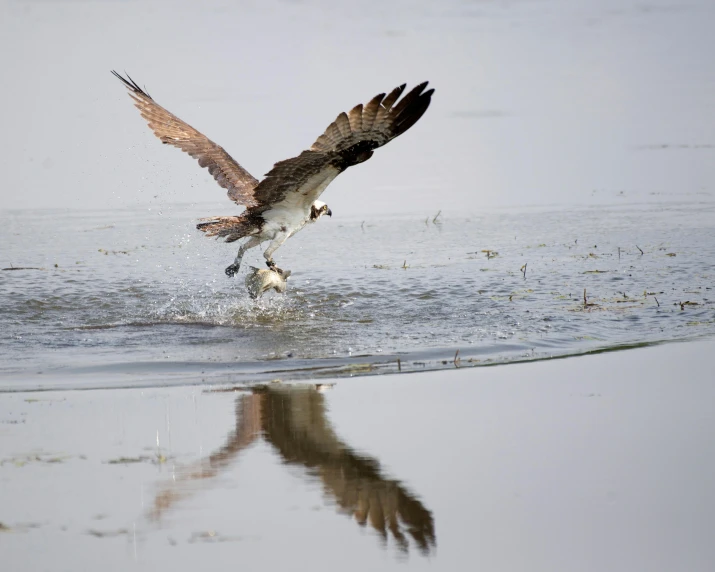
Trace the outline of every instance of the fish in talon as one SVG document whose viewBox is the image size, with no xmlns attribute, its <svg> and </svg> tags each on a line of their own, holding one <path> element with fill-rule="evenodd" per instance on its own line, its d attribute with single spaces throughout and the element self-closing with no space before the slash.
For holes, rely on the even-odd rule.
<svg viewBox="0 0 715 572">
<path fill-rule="evenodd" d="M 270 269 L 260 269 L 253 267 L 249 267 L 250 269 L 247 275 L 245 282 L 249 295 L 254 299 L 260 298 L 264 293 L 271 289 L 279 293 L 285 293 L 287 288 L 287 281 L 291 274 L 291 270 L 283 270 L 277 267 Z"/>
</svg>

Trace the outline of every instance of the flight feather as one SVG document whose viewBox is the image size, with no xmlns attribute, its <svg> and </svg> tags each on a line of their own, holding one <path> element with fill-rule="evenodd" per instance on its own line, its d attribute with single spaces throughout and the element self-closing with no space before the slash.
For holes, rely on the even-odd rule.
<svg viewBox="0 0 715 572">
<path fill-rule="evenodd" d="M 141 114 L 155 134 L 162 142 L 177 147 L 199 161 L 199 166 L 207 168 L 219 185 L 227 190 L 228 197 L 238 204 L 249 207 L 254 205 L 253 190 L 259 182 L 242 167 L 221 147 L 155 102 L 152 97 L 129 77 L 125 78 L 113 70 L 114 75 L 124 83 Z"/>
<path fill-rule="evenodd" d="M 424 82 L 410 91 L 395 105 L 405 88 L 404 84 L 396 88 L 386 96 L 381 93 L 364 105 L 359 104 L 348 113 L 342 112 L 316 140 L 310 148 L 296 157 L 276 163 L 254 190 L 254 199 L 261 205 L 270 205 L 283 200 L 289 192 L 302 188 L 311 178 L 321 182 L 320 171 L 325 170 L 327 179 L 332 173 L 340 173 L 349 167 L 365 161 L 371 157 L 374 149 L 386 144 L 406 131 L 419 120 L 430 104 L 434 89 L 425 90 L 428 82 Z M 309 199 L 316 200 L 319 195 L 310 195 Z"/>
</svg>

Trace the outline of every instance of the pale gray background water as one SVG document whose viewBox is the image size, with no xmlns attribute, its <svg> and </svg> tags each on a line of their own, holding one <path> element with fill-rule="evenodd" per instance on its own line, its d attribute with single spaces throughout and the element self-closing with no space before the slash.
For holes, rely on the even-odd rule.
<svg viewBox="0 0 715 572">
<path fill-rule="evenodd" d="M 0 96 L 3 130 L 0 146 L 3 207 L 124 208 L 138 203 L 213 201 L 223 193 L 187 156 L 158 144 L 109 70 L 127 71 L 165 106 L 222 145 L 251 172 L 260 177 L 277 161 L 304 150 L 338 113 L 400 83 L 430 80 L 437 90 L 431 109 L 411 132 L 378 152 L 374 159 L 340 177 L 326 194 L 336 214 L 421 212 L 449 208 L 476 212 L 485 205 L 568 204 L 608 200 L 616 194 L 668 196 L 711 192 L 715 169 L 712 118 L 715 114 L 714 3 L 709 0 L 555 0 L 413 2 L 223 2 L 2 2 L 0 9 L 0 62 L 8 84 Z"/>
</svg>

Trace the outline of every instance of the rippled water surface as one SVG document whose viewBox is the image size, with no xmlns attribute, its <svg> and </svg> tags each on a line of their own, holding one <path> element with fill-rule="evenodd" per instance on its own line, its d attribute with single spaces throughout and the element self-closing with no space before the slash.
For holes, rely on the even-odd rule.
<svg viewBox="0 0 715 572">
<path fill-rule="evenodd" d="M 176 205 L 120 211 L 4 211 L 0 227 L 0 326 L 0 385 L 6 389 L 179 383 L 186 379 L 236 381 L 451 367 L 462 366 L 574 354 L 626 345 L 680 339 L 715 333 L 715 204 L 709 201 L 674 204 L 626 204 L 573 209 L 496 210 L 468 216 L 451 213 L 357 220 L 346 219 L 339 213 L 296 235 L 274 256 L 281 267 L 293 270 L 287 295 L 270 295 L 255 303 L 248 297 L 243 283 L 247 265 L 261 266 L 260 248 L 249 251 L 238 279 L 227 279 L 223 271 L 235 255 L 235 246 L 209 241 L 194 230 L 195 218 L 227 211 L 225 203 L 207 211 L 205 206 Z"/>
</svg>

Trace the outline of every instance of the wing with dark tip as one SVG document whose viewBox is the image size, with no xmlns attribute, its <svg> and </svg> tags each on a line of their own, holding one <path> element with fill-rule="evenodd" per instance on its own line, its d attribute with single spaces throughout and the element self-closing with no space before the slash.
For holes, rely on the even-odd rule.
<svg viewBox="0 0 715 572">
<path fill-rule="evenodd" d="M 221 147 L 155 102 L 149 94 L 138 86 L 129 76 L 125 78 L 113 70 L 113 75 L 123 82 L 130 92 L 130 96 L 153 132 L 163 143 L 173 145 L 198 160 L 200 167 L 206 167 L 221 187 L 225 188 L 230 199 L 240 205 L 249 207 L 257 205 L 252 194 L 259 182 L 242 167 Z"/>
<path fill-rule="evenodd" d="M 341 113 L 318 138 L 310 148 L 296 157 L 275 164 L 273 168 L 254 190 L 254 198 L 262 209 L 291 198 L 290 193 L 301 193 L 305 204 L 310 205 L 337 175 L 349 167 L 365 161 L 372 156 L 373 150 L 386 144 L 406 131 L 418 121 L 429 107 L 434 89 L 425 90 L 428 82 L 424 82 L 414 88 L 400 99 L 405 89 L 404 83 L 387 94 L 379 94 L 365 104 L 359 104 L 348 113 Z"/>
<path fill-rule="evenodd" d="M 310 148 L 314 151 L 345 153 L 352 148 L 373 149 L 384 145 L 406 131 L 419 120 L 430 104 L 434 89 L 425 90 L 427 81 L 414 88 L 398 101 L 405 88 L 404 84 L 394 89 L 388 95 L 380 94 L 376 96 L 366 104 L 359 104 L 348 113 L 341 113 Z"/>
</svg>

